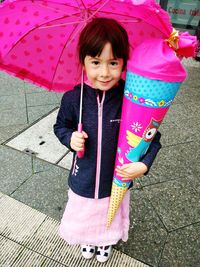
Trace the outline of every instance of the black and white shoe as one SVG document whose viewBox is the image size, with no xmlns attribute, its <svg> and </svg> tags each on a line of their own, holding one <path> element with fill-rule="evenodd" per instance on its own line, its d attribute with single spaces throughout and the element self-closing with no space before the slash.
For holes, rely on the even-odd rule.
<svg viewBox="0 0 200 267">
<path fill-rule="evenodd" d="M 101 262 L 101 263 L 105 262 L 110 258 L 112 251 L 112 247 L 111 245 L 109 246 L 99 247 L 97 248 L 96 257 L 97 261 Z"/>
<path fill-rule="evenodd" d="M 95 246 L 89 245 L 81 245 L 81 250 L 82 254 L 85 259 L 90 259 L 94 256 L 95 252 Z"/>
</svg>

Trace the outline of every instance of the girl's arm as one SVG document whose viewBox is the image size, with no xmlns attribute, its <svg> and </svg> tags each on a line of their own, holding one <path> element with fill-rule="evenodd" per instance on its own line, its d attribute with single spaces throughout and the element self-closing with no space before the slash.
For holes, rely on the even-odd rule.
<svg viewBox="0 0 200 267">
<path fill-rule="evenodd" d="M 160 140 L 161 136 L 160 132 L 157 132 L 147 152 L 141 159 L 139 162 L 135 162 L 122 165 L 121 167 L 116 167 L 117 175 L 122 177 L 126 179 L 133 179 L 139 177 L 143 175 L 147 175 L 152 164 L 161 146 Z"/>
<path fill-rule="evenodd" d="M 67 94 L 64 94 L 61 101 L 60 109 L 59 109 L 55 125 L 53 126 L 54 128 L 54 132 L 57 137 L 62 144 L 72 151 L 75 151 L 71 148 L 70 144 L 71 138 L 73 132 L 76 131 L 77 123 L 75 119 L 75 116 L 73 111 L 73 107 L 71 101 L 69 101 L 70 97 L 67 92 Z"/>
<path fill-rule="evenodd" d="M 149 170 L 153 163 L 153 162 L 155 159 L 158 152 L 161 148 L 162 146 L 160 142 L 161 134 L 158 130 L 153 140 L 152 141 L 151 146 L 150 144 L 148 151 L 147 149 L 147 153 L 140 159 L 140 162 L 144 163 L 147 167 L 148 168 L 147 172 L 144 173 L 144 175 L 147 175 Z"/>
</svg>

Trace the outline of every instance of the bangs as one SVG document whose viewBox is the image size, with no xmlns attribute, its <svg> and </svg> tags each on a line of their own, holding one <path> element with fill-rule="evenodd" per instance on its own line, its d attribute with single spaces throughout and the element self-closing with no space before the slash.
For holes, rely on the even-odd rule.
<svg viewBox="0 0 200 267">
<path fill-rule="evenodd" d="M 111 44 L 113 55 L 115 59 L 120 58 L 124 60 L 125 67 L 129 56 L 129 48 L 128 37 L 127 33 L 123 27 L 113 19 L 102 18 L 98 18 L 90 22 L 83 30 L 80 35 L 78 47 L 79 59 L 82 65 L 84 65 L 84 60 L 87 55 L 93 57 L 100 56 L 102 51 L 107 42 Z"/>
<path fill-rule="evenodd" d="M 88 45 L 86 45 L 86 47 L 85 54 L 93 57 L 100 56 L 104 47 L 107 43 L 111 43 L 112 50 L 114 58 L 123 58 L 122 45 L 119 45 L 119 40 L 116 40 L 115 36 L 109 35 L 106 34 L 106 31 L 102 31 L 97 35 L 95 39 L 89 40 Z"/>
</svg>

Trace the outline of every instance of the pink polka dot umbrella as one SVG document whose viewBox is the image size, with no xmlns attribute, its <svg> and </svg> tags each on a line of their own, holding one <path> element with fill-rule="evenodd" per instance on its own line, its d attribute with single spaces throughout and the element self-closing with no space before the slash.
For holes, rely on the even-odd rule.
<svg viewBox="0 0 200 267">
<path fill-rule="evenodd" d="M 0 69 L 23 79 L 52 91 L 63 92 L 73 88 L 73 86 L 81 81 L 81 70 L 76 53 L 77 40 L 80 32 L 88 21 L 95 17 L 107 17 L 116 19 L 126 28 L 132 49 L 144 39 L 150 37 L 162 36 L 164 38 L 169 36 L 172 30 L 168 14 L 157 4 L 152 0 L 67 0 L 5 0 L 0 6 Z"/>
<path fill-rule="evenodd" d="M 17 77 L 45 88 L 51 91 L 62 92 L 72 89 L 74 85 L 81 82 L 81 89 L 83 89 L 83 73 L 76 54 L 76 50 L 78 38 L 81 31 L 84 27 L 92 18 L 99 17 L 113 18 L 122 24 L 128 32 L 130 44 L 132 49 L 145 39 L 149 37 L 159 37 L 168 38 L 172 30 L 168 14 L 153 0 L 16 0 L 6 0 L 0 6 L 0 70 L 4 71 Z M 79 132 L 82 128 L 81 120 L 82 118 L 82 100 L 83 90 L 81 94 L 79 124 Z M 83 153 L 77 156 L 82 157 Z"/>
</svg>

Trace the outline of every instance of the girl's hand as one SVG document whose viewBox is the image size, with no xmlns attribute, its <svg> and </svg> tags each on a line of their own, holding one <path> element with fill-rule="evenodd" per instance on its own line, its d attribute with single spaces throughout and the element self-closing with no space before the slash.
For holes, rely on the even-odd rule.
<svg viewBox="0 0 200 267">
<path fill-rule="evenodd" d="M 140 162 L 135 162 L 131 163 L 125 164 L 121 166 L 118 166 L 116 169 L 116 171 L 118 176 L 123 177 L 122 181 L 123 180 L 132 180 L 143 175 L 148 169 L 146 165 L 144 163 Z"/>
<path fill-rule="evenodd" d="M 88 136 L 86 132 L 82 131 L 81 133 L 77 131 L 75 131 L 74 133 L 73 131 L 71 138 L 70 145 L 73 150 L 77 152 L 82 151 L 83 151 L 84 148 L 85 138 L 88 138 Z"/>
</svg>

